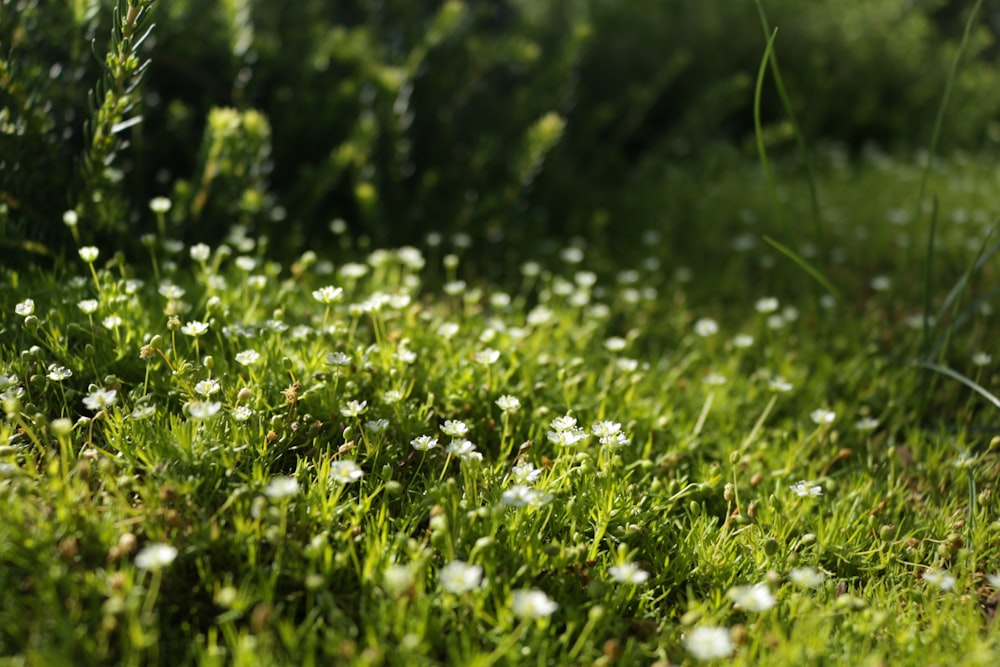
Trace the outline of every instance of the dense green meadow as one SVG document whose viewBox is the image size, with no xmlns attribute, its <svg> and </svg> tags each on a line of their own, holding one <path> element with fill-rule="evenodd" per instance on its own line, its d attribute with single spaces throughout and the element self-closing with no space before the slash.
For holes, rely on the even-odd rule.
<svg viewBox="0 0 1000 667">
<path fill-rule="evenodd" d="M 274 2 L 208 2 L 205 24 L 190 23 L 198 2 L 76 2 L 46 18 L 41 3 L 2 1 L 0 19 L 0 218 L 6 255 L 0 277 L 0 665 L 911 665 L 995 665 L 1000 654 L 1000 398 L 997 311 L 1000 190 L 995 117 L 997 70 L 989 19 L 948 5 L 761 2 L 769 12 L 670 2 L 647 14 L 612 2 L 346 3 L 336 10 L 305 0 L 283 16 Z M 710 57 L 683 31 L 661 82 L 646 50 L 628 46 L 628 35 L 662 36 L 695 25 L 731 48 Z M 891 93 L 872 61 L 905 77 L 916 66 L 933 85 Z M 840 85 L 859 94 L 848 114 L 803 103 Z M 886 31 L 885 49 L 867 53 L 849 38 L 858 23 Z M 566 103 L 600 99 L 614 75 L 612 62 L 631 74 L 621 91 L 589 109 Z M 80 73 L 70 91 L 45 57 Z M 923 64 L 905 60 L 905 48 L 930 44 Z M 227 75 L 226 107 L 206 102 Z M 690 101 L 683 110 L 663 108 L 668 91 Z M 330 89 L 313 86 L 330 69 L 343 77 Z M 755 58 L 749 73 L 736 68 L 744 50 Z M 822 17 L 831 28 L 820 36 L 807 28 Z M 186 25 L 201 38 L 177 47 Z M 280 48 L 300 36 L 303 54 Z"/>
</svg>

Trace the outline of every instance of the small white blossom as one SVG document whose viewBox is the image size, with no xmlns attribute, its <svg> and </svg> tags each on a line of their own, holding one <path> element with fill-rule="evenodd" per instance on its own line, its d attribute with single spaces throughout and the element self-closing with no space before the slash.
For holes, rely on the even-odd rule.
<svg viewBox="0 0 1000 667">
<path fill-rule="evenodd" d="M 251 365 L 260 359 L 260 355 L 255 349 L 248 349 L 235 354 L 235 360 L 242 365 L 247 366 Z"/>
<path fill-rule="evenodd" d="M 519 399 L 510 395 L 503 395 L 496 400 L 496 404 L 503 412 L 508 413 L 516 411 L 521 407 L 521 403 Z"/>
<path fill-rule="evenodd" d="M 80 310 L 85 314 L 90 315 L 97 311 L 99 306 L 99 302 L 95 299 L 84 299 L 77 303 Z"/>
<path fill-rule="evenodd" d="M 511 470 L 511 478 L 518 484 L 526 485 L 527 484 L 533 484 L 542 475 L 542 470 L 537 468 L 531 462 L 522 462 L 513 466 Z"/>
<path fill-rule="evenodd" d="M 551 494 L 545 493 L 528 486 L 522 484 L 518 484 L 511 487 L 502 494 L 501 502 L 506 505 L 518 508 L 528 506 L 538 507 L 544 505 L 550 501 L 552 497 Z"/>
<path fill-rule="evenodd" d="M 855 424 L 855 428 L 860 431 L 871 431 L 876 429 L 880 424 L 879 420 L 871 417 L 866 416 L 858 420 Z"/>
<path fill-rule="evenodd" d="M 157 214 L 166 214 L 171 208 L 172 204 L 171 200 L 165 197 L 159 196 L 150 200 L 149 205 L 151 211 Z"/>
<path fill-rule="evenodd" d="M 189 248 L 190 257 L 195 261 L 200 262 L 204 262 L 208 260 L 210 256 L 211 250 L 207 244 L 201 243 L 197 243 Z"/>
<path fill-rule="evenodd" d="M 699 660 L 704 661 L 729 657 L 735 649 L 729 630 L 725 628 L 710 626 L 700 626 L 695 628 L 684 637 L 684 645 L 687 651 Z"/>
<path fill-rule="evenodd" d="M 96 412 L 112 406 L 116 402 L 117 396 L 117 390 L 113 389 L 108 390 L 102 389 L 97 389 L 92 392 L 83 398 L 83 403 L 88 409 Z"/>
<path fill-rule="evenodd" d="M 345 417 L 355 417 L 359 416 L 367 411 L 367 401 L 360 401 L 350 400 L 340 410 L 341 415 Z"/>
<path fill-rule="evenodd" d="M 347 484 L 359 481 L 364 473 L 353 460 L 345 459 L 331 462 L 329 473 L 330 478 L 336 482 L 343 484 Z"/>
<path fill-rule="evenodd" d="M 954 577 L 944 569 L 931 569 L 925 570 L 921 577 L 930 584 L 944 591 L 948 591 L 954 588 L 956 581 Z"/>
<path fill-rule="evenodd" d="M 718 333 L 718 325 L 716 321 L 710 318 L 701 318 L 695 322 L 694 328 L 696 335 L 703 337 L 708 337 Z"/>
<path fill-rule="evenodd" d="M 779 302 L 777 298 L 773 297 L 766 297 L 758 300 L 755 304 L 755 309 L 758 313 L 769 314 L 777 311 L 779 307 Z"/>
<path fill-rule="evenodd" d="M 475 446 L 471 441 L 460 438 L 452 440 L 446 448 L 446 452 L 451 455 L 456 456 L 464 461 L 475 460 L 482 460 L 482 454 L 478 452 Z"/>
<path fill-rule="evenodd" d="M 823 491 L 821 485 L 816 485 L 809 481 L 802 480 L 789 487 L 796 496 L 803 497 L 817 497 L 822 495 Z"/>
<path fill-rule="evenodd" d="M 321 303 L 328 304 L 338 302 L 343 299 L 343 289 L 339 287 L 329 286 L 324 286 L 312 292 L 313 298 Z"/>
<path fill-rule="evenodd" d="M 641 569 L 634 563 L 629 562 L 610 567 L 607 572 L 615 582 L 639 585 L 647 581 L 649 577 L 649 572 Z"/>
<path fill-rule="evenodd" d="M 411 446 L 418 451 L 427 451 L 437 447 L 439 443 L 437 439 L 428 435 L 420 435 L 410 441 Z"/>
<path fill-rule="evenodd" d="M 55 382 L 61 382 L 67 379 L 73 375 L 73 372 L 69 369 L 63 366 L 55 364 L 51 364 L 48 368 L 48 371 L 46 375 L 47 378 Z"/>
<path fill-rule="evenodd" d="M 203 401 L 193 401 L 188 404 L 188 413 L 191 419 L 198 420 L 207 420 L 217 415 L 222 406 L 221 402 Z"/>
<path fill-rule="evenodd" d="M 457 420 L 446 420 L 442 426 L 440 427 L 442 432 L 447 435 L 454 437 L 462 437 L 468 433 L 468 427 L 464 422 Z"/>
<path fill-rule="evenodd" d="M 554 418 L 550 423 L 550 428 L 556 431 L 564 431 L 573 429 L 577 425 L 577 420 L 569 415 Z"/>
<path fill-rule="evenodd" d="M 130 414 L 131 418 L 137 420 L 142 420 L 152 416 L 157 412 L 154 405 L 142 403 L 136 406 Z"/>
<path fill-rule="evenodd" d="M 810 567 L 804 567 L 802 568 L 794 568 L 789 573 L 789 580 L 797 586 L 804 588 L 817 588 L 824 582 L 825 576 L 820 572 Z"/>
<path fill-rule="evenodd" d="M 232 415 L 235 420 L 240 422 L 248 420 L 253 414 L 253 410 L 247 406 L 243 405 L 238 406 L 232 410 Z"/>
<path fill-rule="evenodd" d="M 773 391 L 782 393 L 790 391 L 794 388 L 792 384 L 780 377 L 772 378 L 768 383 L 768 387 Z"/>
<path fill-rule="evenodd" d="M 818 425 L 827 425 L 833 423 L 836 418 L 836 412 L 821 408 L 815 410 L 810 413 L 810 417 L 813 422 Z"/>
<path fill-rule="evenodd" d="M 549 616 L 557 610 L 558 604 L 552 600 L 543 592 L 536 589 L 514 591 L 511 606 L 514 615 L 523 619 L 533 620 Z"/>
<path fill-rule="evenodd" d="M 218 392 L 221 389 L 220 384 L 217 380 L 211 379 L 203 380 L 195 384 L 194 390 L 196 393 L 206 397 Z"/>
<path fill-rule="evenodd" d="M 493 364 L 500 358 L 500 352 L 492 348 L 486 348 L 483 350 L 476 352 L 474 356 L 477 363 L 488 366 Z"/>
<path fill-rule="evenodd" d="M 992 361 L 991 355 L 982 351 L 980 351 L 972 355 L 972 363 L 975 365 L 980 367 L 989 365 Z"/>
<path fill-rule="evenodd" d="M 209 324 L 207 322 L 195 321 L 189 321 L 181 327 L 180 332 L 189 336 L 196 337 L 200 336 L 207 332 L 209 328 Z"/>
<path fill-rule="evenodd" d="M 595 436 L 601 438 L 618 434 L 621 430 L 621 423 L 610 421 L 599 421 L 591 424 L 591 433 Z"/>
<path fill-rule="evenodd" d="M 152 571 L 163 569 L 172 563 L 176 558 L 178 554 L 178 550 L 174 547 L 167 544 L 157 543 L 148 545 L 137 554 L 135 560 L 135 565 L 140 569 Z"/>
<path fill-rule="evenodd" d="M 91 264 L 96 261 L 99 255 L 99 249 L 93 246 L 84 246 L 79 249 L 79 256 L 85 263 Z"/>
<path fill-rule="evenodd" d="M 278 500 L 296 495 L 299 490 L 299 484 L 295 478 L 287 476 L 278 476 L 271 479 L 267 487 L 264 489 L 263 494 L 273 500 Z"/>
<path fill-rule="evenodd" d="M 460 560 L 455 560 L 444 566 L 439 573 L 439 579 L 442 589 L 453 594 L 461 594 L 479 587 L 482 581 L 483 569 L 480 565 L 470 565 Z"/>
<path fill-rule="evenodd" d="M 623 338 L 615 336 L 616 337 L 611 337 L 605 340 L 604 345 L 605 348 L 610 351 L 615 352 L 624 350 L 628 342 Z"/>
<path fill-rule="evenodd" d="M 20 316 L 26 317 L 32 315 L 35 309 L 35 303 L 32 299 L 28 298 L 15 305 L 15 313 Z"/>
<path fill-rule="evenodd" d="M 728 592 L 728 596 L 736 605 L 745 610 L 751 612 L 762 612 L 771 608 L 777 603 L 767 584 L 759 583 L 754 585 L 733 587 Z"/>
</svg>

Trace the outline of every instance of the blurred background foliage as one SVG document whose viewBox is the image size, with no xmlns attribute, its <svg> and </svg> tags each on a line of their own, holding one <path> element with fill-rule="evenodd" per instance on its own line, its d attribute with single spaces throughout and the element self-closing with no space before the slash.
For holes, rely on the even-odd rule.
<svg viewBox="0 0 1000 667">
<path fill-rule="evenodd" d="M 218 241 L 237 222 L 290 252 L 323 247 L 331 220 L 343 219 L 354 234 L 377 244 L 402 245 L 436 231 L 519 245 L 556 236 L 629 243 L 630 231 L 653 225 L 680 239 L 690 231 L 662 219 L 673 200 L 687 196 L 684 184 L 711 177 L 713 161 L 753 157 L 753 84 L 766 41 L 754 4 L 729 0 L 343 0 L 173 0 L 153 3 L 139 0 L 0 0 L 0 240 L 23 257 L 56 254 L 71 242 L 62 213 L 77 210 L 83 239 L 135 251 L 139 236 L 157 228 L 146 202 L 158 195 L 172 199 L 169 233 L 182 238 Z M 873 144 L 895 152 L 925 147 L 971 3 L 952 0 L 764 0 L 783 76 L 807 138 L 841 143 L 849 153 Z M 982 16 L 957 80 L 943 134 L 943 147 L 992 151 L 1000 138 L 1000 74 L 996 42 L 1000 13 L 995 5 Z M 795 148 L 791 128 L 772 87 L 766 87 L 763 108 L 767 140 L 775 153 Z M 114 140 L 98 151 L 95 133 L 103 121 Z M 153 28 L 142 44 L 127 31 Z M 151 3 L 150 12 L 134 25 L 127 21 Z"/>
</svg>

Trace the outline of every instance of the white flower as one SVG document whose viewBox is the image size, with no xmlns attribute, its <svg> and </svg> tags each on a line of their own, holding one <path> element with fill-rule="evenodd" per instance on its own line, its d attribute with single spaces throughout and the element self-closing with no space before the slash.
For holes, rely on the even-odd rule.
<svg viewBox="0 0 1000 667">
<path fill-rule="evenodd" d="M 458 324 L 449 322 L 441 324 L 437 329 L 436 334 L 445 340 L 449 340 L 457 334 L 460 328 Z"/>
<path fill-rule="evenodd" d="M 604 347 L 608 350 L 614 352 L 620 351 L 625 349 L 627 342 L 624 338 L 614 336 L 616 337 L 611 337 L 605 340 Z"/>
<path fill-rule="evenodd" d="M 235 356 L 235 360 L 242 365 L 248 366 L 254 363 L 260 359 L 260 355 L 255 349 L 249 349 L 238 353 Z"/>
<path fill-rule="evenodd" d="M 367 274 L 368 268 L 366 265 L 354 262 L 350 262 L 345 264 L 339 269 L 339 273 L 342 278 L 349 280 L 356 280 Z"/>
<path fill-rule="evenodd" d="M 207 420 L 218 414 L 222 406 L 221 402 L 201 401 L 193 401 L 188 404 L 188 412 L 191 419 L 198 420 Z"/>
<path fill-rule="evenodd" d="M 768 387 L 773 391 L 782 392 L 787 392 L 793 389 L 793 385 L 780 377 L 772 378 L 768 383 Z"/>
<path fill-rule="evenodd" d="M 383 583 L 385 588 L 391 593 L 398 596 L 404 594 L 413 588 L 415 581 L 413 574 L 410 568 L 405 565 L 399 564 L 394 564 L 386 568 L 383 577 Z"/>
<path fill-rule="evenodd" d="M 732 343 L 734 347 L 741 349 L 752 347 L 754 343 L 754 338 L 752 335 L 744 334 L 739 334 L 734 337 Z"/>
<path fill-rule="evenodd" d="M 649 577 L 649 572 L 641 569 L 634 563 L 628 562 L 608 568 L 608 572 L 612 579 L 617 582 L 638 585 L 647 581 Z"/>
<path fill-rule="evenodd" d="M 802 568 L 794 568 L 789 573 L 789 579 L 796 585 L 803 588 L 817 588 L 824 582 L 825 578 L 824 574 L 810 567 L 804 567 Z"/>
<path fill-rule="evenodd" d="M 218 381 L 213 379 L 199 381 L 194 387 L 194 391 L 199 394 L 206 397 L 218 392 L 220 389 L 220 385 Z"/>
<path fill-rule="evenodd" d="M 695 322 L 694 328 L 695 332 L 698 336 L 705 337 L 711 336 L 718 333 L 718 325 L 716 321 L 710 318 L 701 318 Z"/>
<path fill-rule="evenodd" d="M 521 407 L 521 403 L 519 399 L 510 395 L 503 395 L 496 400 L 496 404 L 502 411 L 507 413 L 516 411 Z"/>
<path fill-rule="evenodd" d="M 618 434 L 621 430 L 621 423 L 610 421 L 599 421 L 591 424 L 591 433 L 595 436 L 601 438 Z"/>
<path fill-rule="evenodd" d="M 97 310 L 99 306 L 99 302 L 95 299 L 84 299 L 77 303 L 80 310 L 84 313 L 88 315 L 93 314 Z"/>
<path fill-rule="evenodd" d="M 364 473 L 353 460 L 345 459 L 333 461 L 330 464 L 329 476 L 336 482 L 343 484 L 347 484 L 359 481 Z"/>
<path fill-rule="evenodd" d="M 351 362 L 351 357 L 343 352 L 331 352 L 326 355 L 326 362 L 335 366 L 348 366 Z"/>
<path fill-rule="evenodd" d="M 343 289 L 339 287 L 329 286 L 324 286 L 312 292 L 313 298 L 321 303 L 328 304 L 338 302 L 343 299 Z"/>
<path fill-rule="evenodd" d="M 528 506 L 538 507 L 547 503 L 551 500 L 552 496 L 547 493 L 541 492 L 531 487 L 522 484 L 518 484 L 509 488 L 502 495 L 501 502 L 506 505 L 518 508 Z"/>
<path fill-rule="evenodd" d="M 779 307 L 779 302 L 777 298 L 773 297 L 766 297 L 758 300 L 755 304 L 755 308 L 758 313 L 767 314 L 772 313 L 777 311 Z"/>
<path fill-rule="evenodd" d="M 945 570 L 937 569 L 928 569 L 922 574 L 922 578 L 930 584 L 944 591 L 948 591 L 953 589 L 956 582 L 955 578 Z"/>
<path fill-rule="evenodd" d="M 729 630 L 725 628 L 710 626 L 701 626 L 693 629 L 684 639 L 684 643 L 686 650 L 699 660 L 706 661 L 718 658 L 725 658 L 730 656 L 735 648 Z"/>
<path fill-rule="evenodd" d="M 165 298 L 174 300 L 181 299 L 186 293 L 184 289 L 172 283 L 165 282 L 158 286 L 158 293 Z"/>
<path fill-rule="evenodd" d="M 474 589 L 480 585 L 482 579 L 483 569 L 480 565 L 470 565 L 460 560 L 455 560 L 444 566 L 439 573 L 439 579 L 442 589 L 453 594 L 461 594 Z"/>
<path fill-rule="evenodd" d="M 367 401 L 358 401 L 352 400 L 347 402 L 340 410 L 340 413 L 345 417 L 356 417 L 366 412 L 367 408 Z"/>
<path fill-rule="evenodd" d="M 169 565 L 174 561 L 178 554 L 177 549 L 171 545 L 158 543 L 148 545 L 144 548 L 136 555 L 135 564 L 139 569 L 154 571 L 159 570 Z"/>
<path fill-rule="evenodd" d="M 365 428 L 370 432 L 374 434 L 378 434 L 386 431 L 390 424 L 389 420 L 385 418 L 368 421 L 365 424 Z"/>
<path fill-rule="evenodd" d="M 418 451 L 427 451 L 438 446 L 438 440 L 432 436 L 426 435 L 421 435 L 410 441 L 411 446 Z"/>
<path fill-rule="evenodd" d="M 475 460 L 482 460 L 482 454 L 478 452 L 475 446 L 471 441 L 460 438 L 452 440 L 446 447 L 446 452 L 451 455 L 456 456 L 464 461 Z"/>
<path fill-rule="evenodd" d="M 987 575 L 986 578 L 993 587 L 1000 589 L 1000 573 L 997 574 Z"/>
<path fill-rule="evenodd" d="M 858 420 L 855 424 L 855 429 L 862 431 L 870 431 L 876 429 L 880 424 L 879 420 L 871 417 L 866 416 Z"/>
<path fill-rule="evenodd" d="M 736 605 L 745 610 L 751 612 L 762 612 L 771 608 L 777 603 L 767 584 L 759 583 L 754 585 L 733 587 L 728 592 L 728 596 Z"/>
<path fill-rule="evenodd" d="M 403 400 L 404 396 L 402 391 L 398 390 L 388 390 L 382 395 L 383 401 L 387 404 L 393 404 Z"/>
<path fill-rule="evenodd" d="M 232 410 L 232 415 L 235 420 L 240 421 L 245 421 L 249 419 L 253 414 L 253 410 L 247 406 L 240 405 L 242 406 L 238 406 Z"/>
<path fill-rule="evenodd" d="M 531 462 L 522 462 L 513 466 L 511 470 L 511 476 L 513 480 L 519 484 L 533 484 L 541 475 L 543 470 L 536 468 Z"/>
<path fill-rule="evenodd" d="M 446 420 L 441 427 L 441 431 L 447 435 L 454 437 L 462 437 L 468 433 L 468 427 L 464 422 L 457 420 Z"/>
<path fill-rule="evenodd" d="M 85 263 L 92 264 L 98 258 L 99 254 L 98 248 L 91 246 L 84 246 L 79 249 L 79 256 Z"/>
<path fill-rule="evenodd" d="M 73 375 L 73 372 L 69 369 L 63 366 L 55 364 L 51 364 L 48 368 L 46 376 L 49 379 L 56 382 L 61 382 L 67 379 Z"/>
<path fill-rule="evenodd" d="M 165 214 L 171 209 L 172 203 L 170 199 L 161 196 L 159 197 L 155 197 L 149 201 L 149 206 L 151 211 L 157 214 Z"/>
<path fill-rule="evenodd" d="M 519 618 L 531 620 L 547 617 L 556 611 L 558 604 L 552 600 L 542 591 L 535 589 L 514 591 L 511 606 L 513 613 Z"/>
<path fill-rule="evenodd" d="M 278 500 L 296 495 L 299 490 L 299 484 L 295 478 L 286 476 L 278 476 L 271 479 L 268 485 L 263 492 L 265 496 L 274 500 Z"/>
<path fill-rule="evenodd" d="M 123 321 L 121 317 L 117 315 L 109 315 L 102 320 L 102 325 L 107 329 L 114 329 L 119 327 L 122 325 Z"/>
<path fill-rule="evenodd" d="M 195 337 L 203 335 L 209 329 L 209 325 L 207 322 L 195 321 L 190 321 L 181 327 L 180 332 L 186 335 Z"/>
<path fill-rule="evenodd" d="M 788 487 L 798 496 L 801 497 L 806 497 L 810 496 L 814 497 L 821 496 L 823 492 L 821 485 L 814 485 L 811 481 L 800 480 L 800 481 Z"/>
<path fill-rule="evenodd" d="M 492 348 L 486 348 L 483 350 L 476 352 L 474 356 L 477 363 L 488 366 L 493 364 L 500 358 L 500 352 Z"/>
<path fill-rule="evenodd" d="M 833 423 L 836 418 L 836 412 L 821 408 L 815 410 L 810 413 L 810 417 L 813 422 L 818 425 L 827 425 Z"/>
<path fill-rule="evenodd" d="M 554 418 L 550 424 L 550 428 L 556 431 L 564 431 L 573 429 L 577 423 L 576 419 L 568 415 Z"/>
<path fill-rule="evenodd" d="M 204 262 L 209 259 L 211 251 L 210 247 L 206 244 L 202 243 L 197 243 L 189 248 L 190 257 L 195 261 L 200 262 Z"/>
<path fill-rule="evenodd" d="M 154 405 L 148 404 L 138 404 L 133 410 L 130 416 L 136 420 L 143 420 L 155 414 L 156 410 Z"/>
<path fill-rule="evenodd" d="M 62 217 L 63 223 L 68 227 L 73 227 L 77 226 L 79 219 L 78 214 L 73 210 L 68 210 L 64 212 Z"/>
<path fill-rule="evenodd" d="M 101 389 L 97 389 L 92 392 L 83 398 L 84 405 L 89 409 L 96 412 L 111 406 L 116 402 L 117 396 L 117 390 L 113 389 L 109 390 Z"/>
<path fill-rule="evenodd" d="M 985 366 L 990 364 L 992 360 L 991 354 L 981 351 L 980 351 L 972 355 L 972 361 L 974 365 L 979 366 Z"/>
<path fill-rule="evenodd" d="M 891 281 L 889 277 L 882 275 L 872 278 L 870 285 L 873 290 L 878 291 L 886 291 L 891 289 Z"/>
<path fill-rule="evenodd" d="M 257 265 L 257 260 L 249 256 L 243 255 L 237 257 L 234 262 L 238 268 L 248 273 L 254 270 Z"/>
<path fill-rule="evenodd" d="M 589 437 L 586 432 L 579 428 L 573 428 L 569 430 L 565 430 L 547 431 L 547 439 L 554 444 L 561 446 L 573 446 Z"/>
<path fill-rule="evenodd" d="M 715 372 L 710 372 L 702 378 L 704 383 L 711 386 L 720 386 L 725 384 L 729 380 L 725 375 Z"/>
<path fill-rule="evenodd" d="M 32 315 L 35 309 L 35 303 L 32 299 L 28 298 L 15 305 L 15 313 L 20 316 L 26 317 Z"/>
</svg>

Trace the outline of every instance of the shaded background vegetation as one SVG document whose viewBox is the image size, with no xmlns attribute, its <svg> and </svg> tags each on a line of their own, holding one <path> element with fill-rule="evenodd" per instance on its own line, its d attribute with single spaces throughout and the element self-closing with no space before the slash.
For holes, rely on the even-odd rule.
<svg viewBox="0 0 1000 667">
<path fill-rule="evenodd" d="M 137 250 L 139 234 L 156 230 L 146 202 L 159 194 L 173 199 L 169 228 L 174 236 L 218 241 L 237 222 L 289 250 L 323 246 L 330 220 L 343 219 L 354 233 L 391 246 L 413 242 L 432 230 L 521 243 L 571 234 L 628 243 L 629 231 L 651 224 L 680 239 L 690 231 L 662 220 L 669 200 L 686 195 L 674 185 L 712 172 L 712 163 L 751 154 L 753 84 L 766 41 L 753 2 L 688 1 L 550 0 L 349 1 L 181 0 L 153 3 L 147 24 L 156 24 L 134 56 L 151 63 L 143 76 L 134 76 L 106 153 L 94 154 L 94 112 L 110 88 L 101 66 L 114 70 L 114 5 L 124 16 L 132 5 L 124 0 L 3 0 L 0 4 L 0 236 L 5 244 L 43 257 L 70 242 L 61 214 L 75 208 L 84 238 Z M 941 0 L 765 0 L 764 5 L 777 32 L 776 50 L 790 94 L 809 138 L 839 141 L 852 151 L 873 143 L 896 151 L 925 147 L 970 3 Z M 1000 13 L 984 12 L 957 81 L 943 136 L 944 148 L 994 149 L 999 139 L 1000 89 L 995 38 Z M 773 90 L 767 88 L 763 107 L 767 139 L 774 151 L 793 147 L 790 127 Z"/>
</svg>

